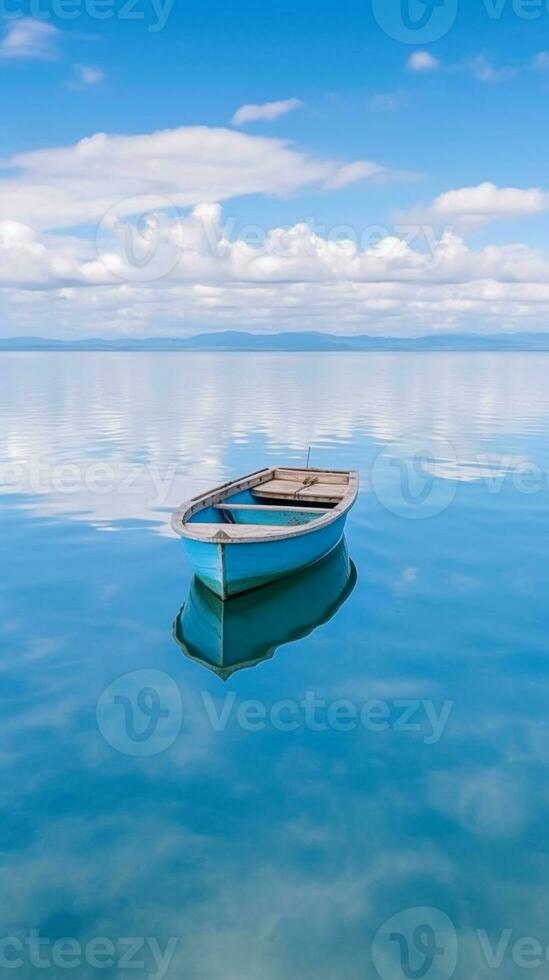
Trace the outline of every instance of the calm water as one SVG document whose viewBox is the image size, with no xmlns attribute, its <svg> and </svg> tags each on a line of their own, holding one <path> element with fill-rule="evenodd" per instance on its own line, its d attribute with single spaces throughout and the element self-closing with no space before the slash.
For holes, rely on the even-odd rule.
<svg viewBox="0 0 549 980">
<path fill-rule="evenodd" d="M 548 976 L 549 778 L 549 414 L 548 357 L 541 355 L 5 355 L 0 356 L 0 443 L 3 576 L 0 588 L 2 821 L 1 936 L 15 939 L 0 949 L 16 978 L 43 976 L 183 978 L 187 980 L 356 980 L 381 976 L 383 980 Z M 348 524 L 347 541 L 358 579 L 330 619 L 319 586 L 277 607 L 256 607 L 241 618 L 243 657 L 250 651 L 250 618 L 265 660 L 222 677 L 182 653 L 171 632 L 192 581 L 181 543 L 169 532 L 169 514 L 183 499 L 217 482 L 268 463 L 302 463 L 311 444 L 313 465 L 361 469 L 362 491 Z M 297 612 L 309 609 L 318 629 L 296 629 Z"/>
</svg>

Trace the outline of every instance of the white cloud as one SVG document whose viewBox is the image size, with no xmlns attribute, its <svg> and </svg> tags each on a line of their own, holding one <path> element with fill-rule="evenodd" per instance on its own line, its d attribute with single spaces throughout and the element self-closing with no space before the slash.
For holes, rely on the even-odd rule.
<svg viewBox="0 0 549 980">
<path fill-rule="evenodd" d="M 297 109 L 303 107 L 304 103 L 300 100 L 296 98 L 291 98 L 287 100 L 269 102 L 262 104 L 246 104 L 237 109 L 231 120 L 232 124 L 239 126 L 250 122 L 262 120 L 271 121 Z"/>
<path fill-rule="evenodd" d="M 516 69 L 508 66 L 497 67 L 486 53 L 480 53 L 465 64 L 465 69 L 471 73 L 476 80 L 486 83 L 496 83 L 508 80 L 516 74 Z"/>
<path fill-rule="evenodd" d="M 121 215 L 138 211 L 142 195 L 162 194 L 175 207 L 186 207 L 202 202 L 215 202 L 250 194 L 288 195 L 304 187 L 317 185 L 335 188 L 380 172 L 390 174 L 378 164 L 360 161 L 343 165 L 327 159 L 319 159 L 293 147 L 288 141 L 241 133 L 226 129 L 196 126 L 131 136 L 98 134 L 67 147 L 52 148 L 19 154 L 3 162 L 3 174 L 0 178 L 0 213 L 4 218 L 21 222 L 36 228 L 62 228 L 99 220 L 116 204 Z"/>
<path fill-rule="evenodd" d="M 7 22 L 3 36 L 0 42 L 0 60 L 52 60 L 58 56 L 57 45 L 60 33 L 53 25 L 31 17 L 21 17 Z"/>
<path fill-rule="evenodd" d="M 342 188 L 358 181 L 377 176 L 386 175 L 388 172 L 385 168 L 371 161 L 358 161 L 341 166 L 326 181 L 325 186 L 334 189 Z"/>
<path fill-rule="evenodd" d="M 455 72 L 465 72 L 471 75 L 477 80 L 484 83 L 496 83 L 505 81 L 517 74 L 518 69 L 510 66 L 497 66 L 487 52 L 480 52 L 468 60 L 457 63 L 445 65 L 446 71 Z M 440 71 L 443 67 L 441 61 L 429 52 L 424 50 L 416 50 L 409 57 L 406 64 L 408 71 L 419 73 L 426 73 Z M 541 52 L 532 63 L 532 67 L 545 68 L 544 60 L 546 56 L 549 65 L 549 53 Z"/>
<path fill-rule="evenodd" d="M 137 136 L 96 135 L 75 145 L 20 154 L 3 163 L 0 185 L 0 311 L 3 333 L 51 333 L 53 329 L 90 334 L 187 330 L 241 326 L 244 316 L 249 329 L 325 329 L 342 332 L 365 331 L 407 334 L 449 328 L 499 329 L 544 325 L 549 317 L 549 257 L 519 244 L 471 249 L 458 234 L 447 231 L 439 237 L 431 227 L 467 229 L 494 219 L 537 214 L 549 208 L 549 195 L 541 189 L 500 188 L 490 183 L 448 191 L 406 217 L 406 224 L 418 225 L 415 241 L 396 226 L 381 238 L 362 233 L 335 242 L 303 222 L 288 228 L 271 227 L 258 244 L 239 236 L 233 221 L 224 226 L 220 202 L 245 194 L 288 194 L 308 187 L 337 188 L 387 172 L 378 164 L 359 161 L 344 164 L 312 157 L 285 141 L 206 127 L 190 127 Z M 99 222 L 100 237 L 82 235 L 80 226 Z M 79 227 L 78 235 L 58 230 Z"/>
<path fill-rule="evenodd" d="M 467 227 L 476 227 L 493 220 L 515 218 L 540 214 L 549 210 L 549 193 L 538 188 L 521 189 L 513 187 L 501 188 L 490 182 L 485 182 L 480 185 L 453 190 L 440 194 L 430 205 L 413 209 L 407 216 L 409 220 L 422 221 L 445 222 Z"/>
<path fill-rule="evenodd" d="M 549 316 L 549 256 L 523 246 L 489 246 L 473 251 L 457 236 L 446 231 L 439 240 L 410 242 L 395 232 L 376 242 L 330 241 L 303 223 L 287 228 L 271 228 L 261 245 L 230 237 L 223 224 L 221 209 L 210 204 L 198 207 L 186 217 L 163 226 L 162 238 L 171 242 L 175 257 L 160 277 L 148 282 L 146 268 L 132 264 L 123 228 L 101 247 L 98 255 L 89 241 L 50 234 L 41 235 L 20 224 L 4 221 L 0 226 L 0 306 L 5 332 L 47 333 L 52 322 L 60 332 L 86 334 L 167 332 L 241 326 L 244 316 L 248 329 L 325 329 L 335 332 L 413 333 L 444 329 L 522 329 L 545 325 Z"/>
<path fill-rule="evenodd" d="M 95 67 L 83 65 L 75 65 L 74 68 L 77 81 L 83 85 L 88 86 L 93 86 L 101 83 L 105 78 L 105 74 L 103 70 Z"/>
<path fill-rule="evenodd" d="M 427 51 L 419 50 L 412 53 L 409 58 L 407 64 L 407 68 L 412 71 L 419 72 L 426 72 L 435 71 L 440 68 L 440 62 L 441 61 Z"/>
</svg>

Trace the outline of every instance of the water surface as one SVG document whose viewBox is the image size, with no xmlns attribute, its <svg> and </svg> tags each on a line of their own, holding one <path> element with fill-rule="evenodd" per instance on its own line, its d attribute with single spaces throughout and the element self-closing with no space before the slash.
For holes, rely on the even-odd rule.
<svg viewBox="0 0 549 980">
<path fill-rule="evenodd" d="M 549 358 L 544 355 L 45 354 L 0 354 L 0 458 L 3 573 L 0 589 L 2 826 L 1 935 L 23 943 L 18 978 L 37 977 L 28 937 L 38 929 L 51 976 L 161 977 L 149 938 L 174 951 L 163 974 L 172 980 L 316 980 L 417 977 L 546 977 L 549 777 L 549 565 L 547 554 L 549 511 Z M 209 486 L 266 464 L 302 464 L 311 445 L 312 465 L 361 470 L 361 495 L 348 523 L 347 543 L 358 574 L 355 587 L 329 620 L 254 665 L 221 677 L 183 654 L 172 634 L 174 621 L 189 592 L 192 577 L 181 544 L 169 531 L 169 515 L 182 500 Z M 105 936 L 115 953 L 99 966 L 84 954 L 71 969 L 51 964 L 52 945 L 66 936 L 81 946 Z M 123 966 L 126 937 L 143 937 L 142 968 Z M 526 970 L 515 942 L 533 936 L 537 943 Z M 495 969 L 491 956 L 506 929 L 512 931 Z M 408 909 L 387 932 L 382 925 Z"/>
</svg>

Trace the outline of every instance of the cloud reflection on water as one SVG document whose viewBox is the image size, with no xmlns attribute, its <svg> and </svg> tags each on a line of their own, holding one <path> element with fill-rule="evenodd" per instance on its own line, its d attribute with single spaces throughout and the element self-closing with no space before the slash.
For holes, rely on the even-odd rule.
<svg viewBox="0 0 549 980">
<path fill-rule="evenodd" d="M 124 522 L 148 522 L 154 530 L 169 535 L 169 513 L 184 499 L 232 474 L 269 462 L 303 462 L 308 446 L 312 447 L 312 465 L 356 466 L 361 470 L 363 491 L 371 488 L 372 465 L 385 446 L 394 457 L 408 459 L 413 447 L 430 451 L 426 470 L 440 481 L 497 481 L 534 463 L 545 466 L 549 458 L 542 436 L 549 413 L 544 356 L 494 354 L 472 355 L 362 355 L 84 354 L 7 354 L 0 359 L 0 491 L 39 517 L 69 517 L 111 531 Z"/>
<path fill-rule="evenodd" d="M 182 939 L 167 980 L 182 976 L 218 980 L 356 977 L 370 973 L 370 941 L 384 919 L 416 904 L 442 908 L 459 929 L 459 979 L 493 977 L 480 954 L 476 929 L 549 939 L 543 905 L 549 875 L 547 709 L 549 698 L 546 528 L 549 497 L 520 495 L 506 482 L 497 496 L 480 480 L 464 481 L 451 507 L 428 522 L 407 521 L 383 508 L 366 487 L 349 522 L 349 547 L 359 571 L 358 587 L 324 628 L 283 648 L 259 670 L 237 671 L 222 688 L 217 678 L 176 651 L 170 626 L 191 581 L 178 544 L 156 534 L 199 476 L 210 483 L 268 460 L 299 459 L 310 442 L 318 464 L 360 465 L 365 478 L 379 449 L 419 431 L 452 443 L 461 462 L 482 453 L 498 459 L 547 461 L 549 409 L 545 359 L 537 355 L 261 356 L 7 355 L 0 358 L 0 461 L 17 463 L 37 453 L 53 465 L 112 460 L 121 465 L 178 466 L 178 482 L 166 503 L 48 492 L 1 498 L 2 541 L 7 558 L 0 599 L 2 877 L 3 934 L 39 926 L 46 935 L 152 935 Z M 455 709 L 438 744 L 397 732 L 244 732 L 233 725 L 216 733 L 199 707 L 204 690 L 217 698 L 220 690 L 267 704 L 313 691 L 323 698 L 452 700 Z M 182 735 L 169 750 L 149 760 L 124 756 L 101 739 L 94 714 L 99 696 L 117 677 L 142 668 L 168 672 L 180 689 L 184 707 Z M 517 980 L 516 964 L 505 961 L 497 976 Z M 118 529 L 117 535 L 95 533 L 95 527 Z"/>
</svg>

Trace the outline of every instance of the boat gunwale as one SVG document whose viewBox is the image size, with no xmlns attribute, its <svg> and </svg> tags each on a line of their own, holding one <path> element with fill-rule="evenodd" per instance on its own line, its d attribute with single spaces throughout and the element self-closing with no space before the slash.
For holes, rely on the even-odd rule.
<svg viewBox="0 0 549 980">
<path fill-rule="evenodd" d="M 258 528 L 257 534 L 226 534 L 226 527 L 233 528 L 240 525 L 215 525 L 216 531 L 208 535 L 193 532 L 192 526 L 187 523 L 196 513 L 210 506 L 221 503 L 226 499 L 227 494 L 253 488 L 273 478 L 273 474 L 278 470 L 296 471 L 303 472 L 303 467 L 275 466 L 261 469 L 221 485 L 192 498 L 181 505 L 174 513 L 171 520 L 172 528 L 178 536 L 206 544 L 223 545 L 264 543 L 284 540 L 309 534 L 328 526 L 348 512 L 355 502 L 359 488 L 359 476 L 357 470 L 340 470 L 313 468 L 306 469 L 311 474 L 332 474 L 345 475 L 348 479 L 347 490 L 339 502 L 327 511 L 319 513 L 319 518 L 302 525 L 290 526 L 286 525 L 278 527 L 258 525 L 245 526 Z M 225 534 L 223 538 L 218 537 L 220 530 Z M 277 509 L 275 499 L 272 509 Z M 285 509 L 282 503 L 278 509 Z"/>
</svg>

